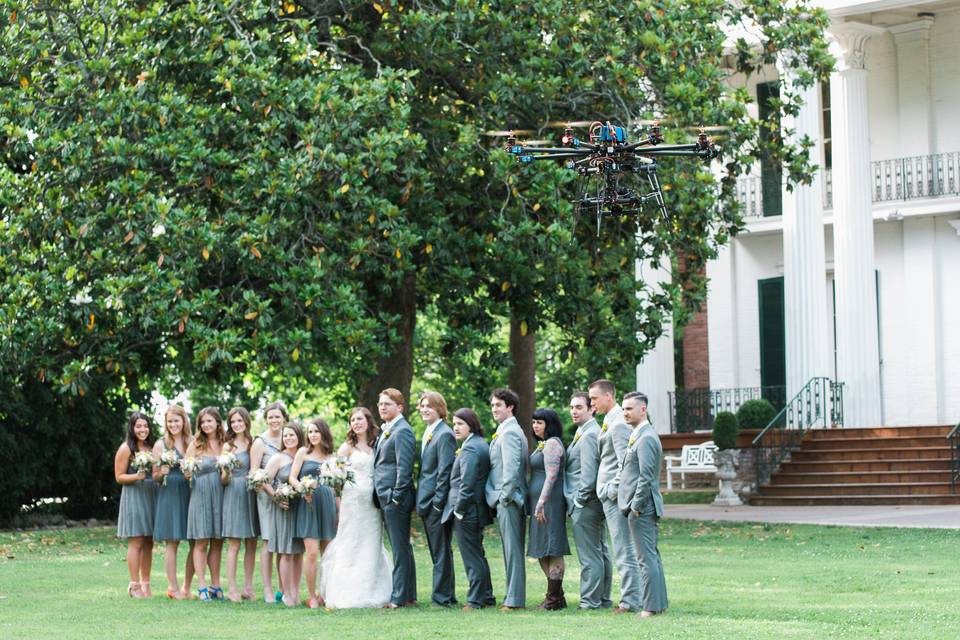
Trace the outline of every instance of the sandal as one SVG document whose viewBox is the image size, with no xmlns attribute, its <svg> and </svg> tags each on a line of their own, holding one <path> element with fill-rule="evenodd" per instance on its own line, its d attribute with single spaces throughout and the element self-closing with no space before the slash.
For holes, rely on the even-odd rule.
<svg viewBox="0 0 960 640">
<path fill-rule="evenodd" d="M 198 596 L 201 601 L 208 602 L 212 600 L 212 598 L 207 587 L 202 587 L 198 589 Z"/>
<path fill-rule="evenodd" d="M 139 581 L 131 581 L 128 586 L 127 593 L 132 598 L 142 598 L 143 596 L 140 585 Z"/>
<path fill-rule="evenodd" d="M 255 599 L 255 595 L 252 590 L 244 590 L 241 594 L 241 599 L 247 601 L 251 601 Z"/>
<path fill-rule="evenodd" d="M 223 591 L 221 587 L 211 587 L 210 592 L 213 599 L 219 601 L 224 601 L 224 595 Z"/>
</svg>

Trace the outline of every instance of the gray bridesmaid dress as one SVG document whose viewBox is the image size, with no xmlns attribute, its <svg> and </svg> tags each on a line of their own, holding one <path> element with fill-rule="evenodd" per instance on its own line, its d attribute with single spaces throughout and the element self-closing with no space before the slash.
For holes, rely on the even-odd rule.
<svg viewBox="0 0 960 640">
<path fill-rule="evenodd" d="M 302 539 L 310 538 L 325 541 L 333 539 L 336 534 L 336 506 L 334 493 L 331 487 L 319 483 L 313 494 L 312 502 L 308 503 L 304 500 L 298 500 L 296 519 L 296 537 Z M 311 475 L 319 479 L 321 463 L 316 461 L 307 459 L 302 464 L 299 480 Z"/>
<path fill-rule="evenodd" d="M 193 486 L 188 513 L 187 532 L 187 537 L 192 540 L 203 539 L 222 539 L 222 521 L 223 489 L 215 456 L 202 456 L 200 464 L 193 476 Z"/>
<path fill-rule="evenodd" d="M 240 539 L 254 538 L 259 536 L 259 525 L 258 521 L 256 497 L 247 487 L 247 478 L 250 468 L 250 451 L 243 451 L 235 454 L 240 464 L 238 468 L 233 469 L 230 481 L 223 491 L 223 511 L 222 537 Z"/>
<path fill-rule="evenodd" d="M 563 491 L 563 477 L 564 467 L 562 459 L 549 497 L 544 506 L 545 515 L 547 522 L 542 524 L 534 517 L 536 506 L 546 479 L 543 450 L 536 450 L 530 455 L 531 477 L 528 490 L 529 535 L 527 557 L 538 558 L 569 555 L 570 551 L 566 529 L 566 509 Z M 562 445 L 559 438 L 551 438 Z"/>
<path fill-rule="evenodd" d="M 270 496 L 263 491 L 257 491 L 256 496 L 260 535 L 261 539 L 268 540 L 272 537 L 270 533 L 273 521 L 274 515 L 275 504 Z M 264 450 L 260 468 L 265 469 L 270 459 L 279 452 L 279 449 L 265 439 L 259 436 L 256 438 L 263 442 Z"/>
<path fill-rule="evenodd" d="M 153 536 L 155 508 L 155 485 L 149 472 L 145 480 L 139 480 L 132 484 L 126 484 L 122 486 L 118 518 L 117 537 L 124 538 L 146 536 Z M 133 454 L 131 458 L 126 473 L 131 474 L 138 473 L 133 467 Z"/>
<path fill-rule="evenodd" d="M 157 493 L 155 518 L 153 536 L 156 541 L 181 541 L 187 539 L 187 523 L 190 498 L 191 494 L 189 484 L 179 467 L 173 467 L 167 475 L 166 484 L 157 483 Z M 174 447 L 178 461 L 183 459 L 183 455 Z M 167 451 L 167 447 L 164 442 L 162 450 Z"/>
<path fill-rule="evenodd" d="M 271 536 L 268 540 L 268 549 L 271 553 L 292 554 L 299 554 L 304 553 L 305 549 L 302 539 L 296 538 L 296 521 L 297 499 L 293 499 L 290 503 L 288 509 L 283 509 L 278 506 L 273 509 L 273 520 L 271 530 Z M 290 460 L 278 471 L 273 484 L 274 488 L 288 481 L 293 461 L 291 457 L 284 453 L 279 453 Z"/>
</svg>

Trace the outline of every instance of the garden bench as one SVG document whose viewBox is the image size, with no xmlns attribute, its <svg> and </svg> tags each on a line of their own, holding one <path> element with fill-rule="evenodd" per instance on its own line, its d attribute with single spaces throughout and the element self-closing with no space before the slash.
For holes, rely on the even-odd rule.
<svg viewBox="0 0 960 640">
<path fill-rule="evenodd" d="M 685 488 L 685 474 L 692 473 L 715 474 L 717 469 L 714 463 L 714 454 L 717 449 L 712 440 L 696 445 L 684 445 L 680 456 L 665 456 L 667 483 L 667 490 L 672 489 L 672 478 L 674 474 L 681 474 L 681 488 Z"/>
</svg>

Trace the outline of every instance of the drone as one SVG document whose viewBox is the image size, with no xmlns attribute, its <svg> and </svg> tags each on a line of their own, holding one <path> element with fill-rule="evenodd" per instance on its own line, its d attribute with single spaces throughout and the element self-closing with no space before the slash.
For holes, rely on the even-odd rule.
<svg viewBox="0 0 960 640">
<path fill-rule="evenodd" d="M 671 156 L 687 156 L 699 158 L 707 162 L 717 157 L 719 152 L 707 137 L 704 129 L 700 129 L 696 142 L 685 144 L 665 144 L 660 125 L 657 121 L 650 127 L 645 137 L 636 142 L 628 142 L 625 128 L 606 122 L 595 121 L 589 124 L 587 141 L 574 136 L 574 122 L 565 126 L 560 147 L 536 146 L 537 140 L 527 144 L 518 144 L 516 134 L 507 131 L 506 151 L 516 157 L 519 163 L 526 164 L 542 160 L 565 160 L 566 167 L 577 172 L 581 176 L 590 179 L 574 202 L 580 211 L 595 212 L 599 237 L 603 216 L 638 215 L 648 201 L 655 206 L 665 221 L 670 221 L 657 173 L 657 158 Z M 625 179 L 630 174 L 640 177 L 639 181 Z"/>
</svg>

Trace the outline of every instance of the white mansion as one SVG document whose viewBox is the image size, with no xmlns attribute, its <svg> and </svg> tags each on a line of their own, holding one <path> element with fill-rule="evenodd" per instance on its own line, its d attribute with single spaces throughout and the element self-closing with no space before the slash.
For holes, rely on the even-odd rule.
<svg viewBox="0 0 960 640">
<path fill-rule="evenodd" d="M 686 358 L 675 377 L 673 337 L 664 337 L 638 367 L 638 386 L 649 393 L 654 415 L 671 415 L 674 389 L 779 389 L 780 397 L 790 398 L 813 377 L 826 377 L 844 383 L 844 426 L 852 427 L 956 424 L 960 416 L 960 0 L 908 1 L 816 0 L 831 15 L 830 33 L 838 63 L 829 83 L 808 92 L 806 107 L 790 126 L 816 140 L 821 170 L 811 186 L 782 190 L 778 167 L 761 165 L 739 183 L 740 196 L 746 207 L 747 228 L 708 265 L 708 302 L 698 321 L 686 329 L 683 341 L 700 339 L 706 348 L 684 350 Z M 762 110 L 765 100 L 776 92 L 776 69 L 748 84 Z M 671 421 L 660 419 L 657 428 L 668 432 Z"/>
</svg>

